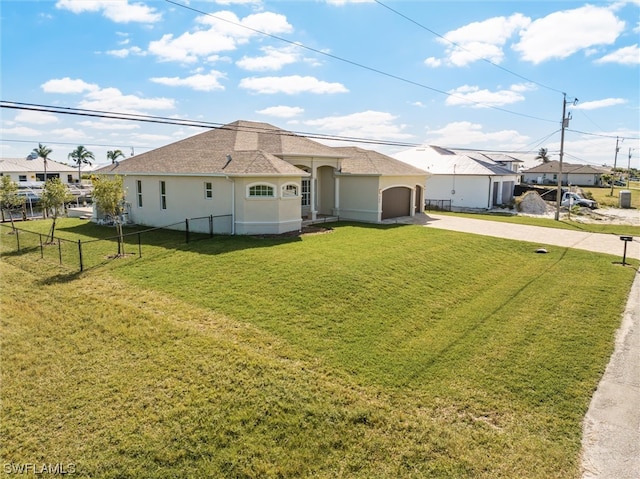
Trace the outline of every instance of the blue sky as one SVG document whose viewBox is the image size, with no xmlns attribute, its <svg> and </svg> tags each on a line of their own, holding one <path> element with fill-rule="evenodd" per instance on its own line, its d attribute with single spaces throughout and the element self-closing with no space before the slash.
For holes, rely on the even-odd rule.
<svg viewBox="0 0 640 479">
<path fill-rule="evenodd" d="M 558 159 L 563 102 L 566 94 L 569 125 L 565 135 L 565 162 L 613 165 L 618 137 L 618 166 L 625 166 L 640 167 L 640 1 L 600 2 L 562 1 L 441 1 L 235 0 L 203 1 L 63 0 L 1 1 L 1 101 L 158 116 L 222 124 L 238 120 L 263 121 L 292 131 L 416 144 L 535 153 L 542 147 L 549 149 L 551 159 Z M 106 150 L 141 153 L 203 131 L 199 128 L 77 116 L 1 108 L 1 156 L 24 157 L 40 142 L 54 149 L 51 158 L 62 162 L 77 145 L 84 145 L 95 154 L 97 163 L 106 163 Z M 390 155 L 405 148 L 382 144 L 366 146 Z"/>
</svg>

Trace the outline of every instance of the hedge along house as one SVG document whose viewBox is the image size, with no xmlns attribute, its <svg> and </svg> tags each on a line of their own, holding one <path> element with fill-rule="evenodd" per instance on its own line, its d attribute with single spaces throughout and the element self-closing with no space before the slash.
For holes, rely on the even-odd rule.
<svg viewBox="0 0 640 479">
<path fill-rule="evenodd" d="M 485 210 L 511 203 L 514 196 L 514 188 L 519 178 L 519 174 L 514 171 L 512 166 L 494 160 L 483 154 L 469 152 L 465 154 L 457 154 L 451 150 L 436 146 L 422 146 L 399 152 L 393 156 L 397 159 L 424 170 L 430 174 L 425 182 L 425 200 L 435 202 L 450 201 L 451 209 L 456 210 L 470 209 Z"/>
<path fill-rule="evenodd" d="M 188 218 L 214 217 L 214 232 L 226 234 L 278 234 L 301 230 L 303 220 L 315 221 L 322 216 L 332 216 L 355 221 L 376 222 L 395 216 L 408 216 L 422 211 L 423 189 L 426 173 L 387 156 L 358 148 L 333 148 L 265 123 L 237 121 L 96 170 L 96 174 L 123 175 L 127 196 L 129 221 L 148 226 L 176 225 Z M 202 222 L 189 225 L 192 230 L 208 231 L 209 223 Z"/>
</svg>

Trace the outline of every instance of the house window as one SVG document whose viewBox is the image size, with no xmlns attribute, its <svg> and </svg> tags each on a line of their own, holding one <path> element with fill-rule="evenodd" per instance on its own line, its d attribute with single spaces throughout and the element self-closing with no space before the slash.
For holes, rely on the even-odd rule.
<svg viewBox="0 0 640 479">
<path fill-rule="evenodd" d="M 298 185 L 294 184 L 287 184 L 282 187 L 282 196 L 285 197 L 297 197 L 298 195 Z"/>
<path fill-rule="evenodd" d="M 137 207 L 142 207 L 143 205 L 142 192 L 142 185 L 141 180 L 137 180 L 136 183 Z"/>
<path fill-rule="evenodd" d="M 205 198 L 208 199 L 212 199 L 213 195 L 212 183 L 210 182 L 205 182 L 204 185 Z"/>
<path fill-rule="evenodd" d="M 274 197 L 274 190 L 273 186 L 268 185 L 264 184 L 254 185 L 249 187 L 249 197 Z"/>
<path fill-rule="evenodd" d="M 73 183 L 73 175 L 69 175 L 71 174 L 67 175 L 67 182 L 69 183 Z"/>
<path fill-rule="evenodd" d="M 302 192 L 301 205 L 304 206 L 310 206 L 310 179 L 303 179 L 302 182 Z"/>
<path fill-rule="evenodd" d="M 19 175 L 19 181 L 22 182 L 26 182 L 27 180 L 27 175 Z"/>
<path fill-rule="evenodd" d="M 164 181 L 160 181 L 160 193 L 161 205 L 161 209 L 165 210 L 167 209 L 166 196 L 166 182 Z"/>
</svg>

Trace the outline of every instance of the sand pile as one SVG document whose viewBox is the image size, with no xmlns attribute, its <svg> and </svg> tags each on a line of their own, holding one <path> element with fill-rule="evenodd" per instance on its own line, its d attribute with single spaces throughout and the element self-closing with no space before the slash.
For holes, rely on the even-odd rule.
<svg viewBox="0 0 640 479">
<path fill-rule="evenodd" d="M 527 191 L 520 197 L 521 199 L 518 208 L 519 212 L 526 214 L 541 215 L 547 214 L 550 208 L 547 204 L 536 191 Z"/>
</svg>

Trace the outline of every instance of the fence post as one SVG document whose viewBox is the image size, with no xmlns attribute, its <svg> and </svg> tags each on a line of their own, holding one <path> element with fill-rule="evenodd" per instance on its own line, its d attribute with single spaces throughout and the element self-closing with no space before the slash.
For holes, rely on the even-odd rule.
<svg viewBox="0 0 640 479">
<path fill-rule="evenodd" d="M 139 258 L 141 258 L 141 234 L 138 232 L 137 234 L 138 242 Z"/>
<path fill-rule="evenodd" d="M 61 266 L 63 264 L 62 260 L 61 243 L 61 242 L 59 237 L 57 241 L 58 242 L 59 256 L 59 260 Z"/>
<path fill-rule="evenodd" d="M 213 215 L 210 215 L 209 218 L 209 233 L 211 239 L 213 236 Z"/>
<path fill-rule="evenodd" d="M 43 246 L 42 238 L 42 234 L 39 234 L 40 246 L 41 255 L 41 259 L 45 258 L 44 257 Z"/>
<path fill-rule="evenodd" d="M 186 241 L 187 245 L 189 242 L 189 220 L 187 219 L 185 219 L 185 225 Z"/>
<path fill-rule="evenodd" d="M 84 271 L 83 270 L 83 264 L 82 247 L 81 240 L 78 240 L 79 258 L 80 268 L 80 272 Z"/>
</svg>

